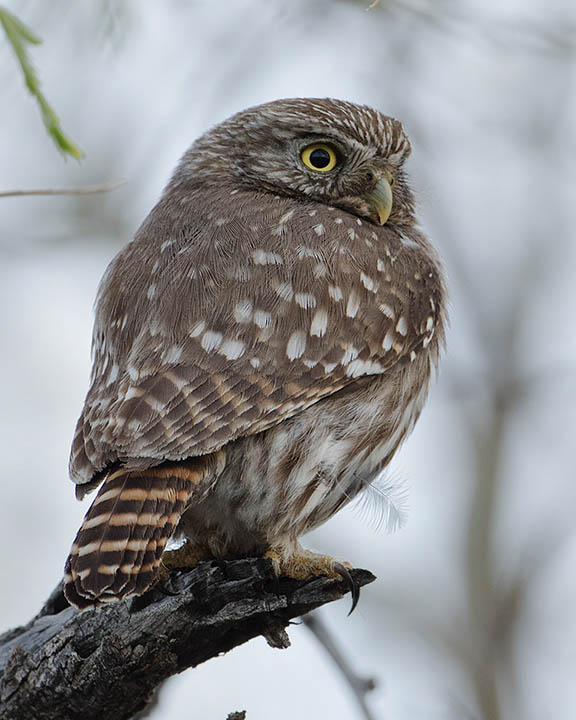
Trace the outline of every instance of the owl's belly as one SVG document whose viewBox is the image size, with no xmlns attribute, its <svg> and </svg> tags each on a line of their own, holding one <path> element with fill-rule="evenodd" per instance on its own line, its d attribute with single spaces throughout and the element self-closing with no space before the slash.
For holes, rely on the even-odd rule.
<svg viewBox="0 0 576 720">
<path fill-rule="evenodd" d="M 294 539 L 325 522 L 375 479 L 387 465 L 404 439 L 411 431 L 420 413 L 428 392 L 429 370 L 424 361 L 400 368 L 394 381 L 389 375 L 372 379 L 354 392 L 337 394 L 320 402 L 288 421 L 263 433 L 232 443 L 226 448 L 226 465 L 203 502 L 187 510 L 179 527 L 193 544 L 205 545 L 208 540 L 210 554 L 225 557 L 264 552 L 268 546 L 284 539 Z"/>
</svg>

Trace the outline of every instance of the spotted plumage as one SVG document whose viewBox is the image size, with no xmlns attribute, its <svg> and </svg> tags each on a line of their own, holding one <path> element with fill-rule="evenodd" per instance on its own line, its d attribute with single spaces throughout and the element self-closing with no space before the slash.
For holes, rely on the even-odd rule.
<svg viewBox="0 0 576 720">
<path fill-rule="evenodd" d="M 79 496 L 103 483 L 74 543 L 66 568 L 66 594 L 78 607 L 144 591 L 154 579 L 167 540 L 178 525 L 194 557 L 231 557 L 269 552 L 283 573 L 330 571 L 330 563 L 304 558 L 297 537 L 326 520 L 380 474 L 414 424 L 422 408 L 443 337 L 444 295 L 442 272 L 437 257 L 415 221 L 413 199 L 402 166 L 411 148 L 399 122 L 368 108 L 338 101 L 297 99 L 274 102 L 242 112 L 203 135 L 184 156 L 160 200 L 134 238 L 110 264 L 99 290 L 93 341 L 92 381 L 73 441 L 70 469 Z"/>
</svg>

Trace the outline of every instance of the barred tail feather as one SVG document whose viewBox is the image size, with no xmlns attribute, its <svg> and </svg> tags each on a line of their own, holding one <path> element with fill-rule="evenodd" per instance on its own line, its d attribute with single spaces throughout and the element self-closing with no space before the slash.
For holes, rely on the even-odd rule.
<svg viewBox="0 0 576 720">
<path fill-rule="evenodd" d="M 142 471 L 117 470 L 108 476 L 88 512 L 72 546 L 65 568 L 64 591 L 67 598 L 73 605 L 82 608 L 131 595 L 141 595 L 155 581 L 161 557 L 167 542 L 173 533 L 184 510 L 206 474 L 205 462 L 200 458 L 183 462 L 169 463 Z"/>
</svg>

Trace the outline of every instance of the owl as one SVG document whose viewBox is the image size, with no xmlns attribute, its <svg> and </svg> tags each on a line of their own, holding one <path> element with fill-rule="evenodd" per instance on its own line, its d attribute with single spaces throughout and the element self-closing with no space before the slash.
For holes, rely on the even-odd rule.
<svg viewBox="0 0 576 720">
<path fill-rule="evenodd" d="M 343 564 L 300 547 L 299 537 L 326 521 L 372 483 L 390 461 L 420 415 L 443 343 L 445 294 L 441 261 L 418 226 L 413 195 L 403 168 L 411 146 L 399 122 L 368 107 L 332 99 L 287 99 L 264 104 L 238 113 L 201 136 L 183 156 L 163 194 L 130 243 L 111 262 L 100 285 L 96 306 L 91 383 L 73 440 L 69 470 L 79 498 L 100 486 L 73 544 L 65 568 L 65 593 L 70 602 L 80 608 L 143 593 L 155 582 L 163 565 L 253 556 L 269 556 L 278 575 L 301 579 L 342 573 Z M 178 550 L 164 552 L 169 539 L 177 533 L 185 542 Z"/>
</svg>

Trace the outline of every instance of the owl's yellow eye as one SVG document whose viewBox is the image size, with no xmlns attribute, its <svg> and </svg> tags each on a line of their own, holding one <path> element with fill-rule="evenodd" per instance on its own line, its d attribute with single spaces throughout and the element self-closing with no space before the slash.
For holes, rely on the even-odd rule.
<svg viewBox="0 0 576 720">
<path fill-rule="evenodd" d="M 304 148 L 301 153 L 301 159 L 305 166 L 313 170 L 323 172 L 327 172 L 333 169 L 337 163 L 337 157 L 333 148 L 328 145 L 321 143 L 314 143 Z"/>
</svg>

